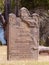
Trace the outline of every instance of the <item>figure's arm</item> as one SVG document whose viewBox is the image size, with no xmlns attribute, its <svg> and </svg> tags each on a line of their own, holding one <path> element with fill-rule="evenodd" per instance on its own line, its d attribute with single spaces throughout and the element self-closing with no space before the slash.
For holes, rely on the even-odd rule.
<svg viewBox="0 0 49 65">
<path fill-rule="evenodd" d="M 36 24 L 35 20 L 31 17 L 27 16 L 29 17 L 25 16 L 22 16 L 21 14 L 21 19 L 31 27 L 34 27 Z"/>
</svg>

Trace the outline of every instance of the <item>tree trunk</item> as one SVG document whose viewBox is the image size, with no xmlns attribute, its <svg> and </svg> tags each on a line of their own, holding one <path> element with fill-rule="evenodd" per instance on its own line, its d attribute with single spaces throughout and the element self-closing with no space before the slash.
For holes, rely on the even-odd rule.
<svg viewBox="0 0 49 65">
<path fill-rule="evenodd" d="M 20 0 L 15 0 L 15 13 L 18 18 L 19 14 L 19 10 L 20 6 L 19 7 L 20 3 Z"/>
<path fill-rule="evenodd" d="M 4 5 L 5 11 L 5 18 L 7 22 L 8 20 L 8 15 L 10 12 L 10 2 L 11 4 L 10 0 L 5 0 L 5 7 Z"/>
</svg>

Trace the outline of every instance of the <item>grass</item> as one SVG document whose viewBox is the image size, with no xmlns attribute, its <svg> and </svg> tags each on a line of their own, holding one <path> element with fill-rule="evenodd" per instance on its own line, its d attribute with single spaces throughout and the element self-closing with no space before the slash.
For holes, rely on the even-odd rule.
<svg viewBox="0 0 49 65">
<path fill-rule="evenodd" d="M 10 61 L 12 62 L 8 62 L 0 63 L 0 65 L 49 65 L 49 62 L 44 62 L 32 61 Z"/>
<path fill-rule="evenodd" d="M 49 65 L 49 56 L 39 56 L 39 60 L 37 61 L 38 60 L 35 61 L 31 60 L 19 61 L 7 61 L 6 57 L 7 59 L 7 47 L 5 46 L 0 46 L 0 53 L 1 51 L 0 56 L 0 65 Z"/>
</svg>

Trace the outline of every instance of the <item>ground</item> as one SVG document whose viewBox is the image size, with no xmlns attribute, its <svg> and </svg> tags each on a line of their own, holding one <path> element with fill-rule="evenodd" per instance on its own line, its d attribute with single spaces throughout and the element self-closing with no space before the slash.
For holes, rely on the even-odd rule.
<svg viewBox="0 0 49 65">
<path fill-rule="evenodd" d="M 39 55 L 39 56 L 38 60 L 35 61 L 31 60 L 27 61 L 29 60 L 23 61 L 24 60 L 20 61 L 7 61 L 7 46 L 0 46 L 0 65 L 49 65 L 49 55 Z"/>
</svg>

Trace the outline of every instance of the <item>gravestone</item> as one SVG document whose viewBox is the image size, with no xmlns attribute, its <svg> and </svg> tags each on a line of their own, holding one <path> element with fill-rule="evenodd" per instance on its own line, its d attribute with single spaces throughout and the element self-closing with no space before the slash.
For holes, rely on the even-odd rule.
<svg viewBox="0 0 49 65">
<path fill-rule="evenodd" d="M 35 43 L 36 39 L 34 39 L 34 36 L 32 32 L 33 32 L 34 26 L 35 25 L 28 23 L 30 24 L 26 23 L 27 22 L 21 19 L 24 19 L 20 17 L 16 17 L 16 15 L 11 13 L 9 16 L 8 29 L 8 51 L 7 49 L 8 53 L 8 59 L 11 60 L 22 60 L 29 59 L 27 60 L 31 59 L 29 60 L 34 59 L 38 59 L 38 43 Z M 36 31 L 36 36 L 38 34 Z M 22 17 L 23 17 L 23 16 L 22 15 Z M 35 32 L 34 31 L 34 33 L 35 33 Z M 34 40 L 35 40 L 35 41 L 34 42 Z"/>
</svg>

